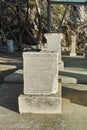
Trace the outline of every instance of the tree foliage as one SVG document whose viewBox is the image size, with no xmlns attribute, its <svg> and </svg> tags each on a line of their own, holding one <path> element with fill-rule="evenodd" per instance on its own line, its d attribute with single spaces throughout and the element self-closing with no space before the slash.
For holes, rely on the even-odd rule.
<svg viewBox="0 0 87 130">
<path fill-rule="evenodd" d="M 40 44 L 42 40 L 43 43 L 43 33 L 47 32 L 47 0 L 1 0 L 0 3 L 0 32 L 3 33 L 4 37 L 4 39 L 8 39 L 10 38 L 14 40 L 14 41 L 18 46 L 19 47 L 23 46 L 24 43 L 31 45 L 31 44 L 36 45 Z M 52 27 L 52 31 L 55 32 L 61 32 L 65 34 L 65 40 L 67 41 L 66 44 L 69 45 L 70 43 L 70 36 L 72 33 L 72 31 L 79 37 L 77 38 L 82 40 L 77 40 L 78 42 L 83 41 L 84 38 L 84 42 L 87 42 L 87 35 L 85 36 L 86 32 L 87 24 L 87 18 L 85 21 L 81 21 L 81 13 L 79 7 L 79 6 L 61 5 L 51 5 L 52 17 L 51 25 Z M 73 11 L 73 7 L 78 10 L 80 18 L 75 17 L 75 11 Z M 82 38 L 80 36 L 83 32 L 85 37 Z M 86 6 L 85 8 L 86 12 L 87 10 Z M 75 18 L 74 20 L 72 19 Z"/>
<path fill-rule="evenodd" d="M 13 39 L 18 46 L 22 46 L 24 42 L 25 43 L 30 44 L 35 44 L 35 45 L 39 44 L 40 40 L 40 38 L 42 30 L 42 20 L 44 16 L 43 12 L 41 12 L 41 7 L 39 6 L 41 1 L 37 0 L 29 0 L 31 1 L 27 0 L 1 0 L 0 3 L 0 22 L 1 20 L 0 25 L 0 30 L 4 32 L 5 37 L 9 39 L 9 38 Z M 45 8 L 44 5 L 43 7 Z"/>
</svg>

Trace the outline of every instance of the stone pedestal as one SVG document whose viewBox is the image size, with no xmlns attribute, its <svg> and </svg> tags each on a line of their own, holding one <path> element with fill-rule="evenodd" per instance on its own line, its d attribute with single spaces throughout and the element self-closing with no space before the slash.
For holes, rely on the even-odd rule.
<svg viewBox="0 0 87 130">
<path fill-rule="evenodd" d="M 76 36 L 71 36 L 71 51 L 70 56 L 76 56 Z"/>
<path fill-rule="evenodd" d="M 64 64 L 62 60 L 61 59 L 61 41 L 63 38 L 63 34 L 61 33 L 47 33 L 46 32 L 45 37 L 47 40 L 47 51 L 54 52 L 55 51 L 59 52 L 58 62 L 60 67 L 59 66 L 59 70 L 62 69 L 64 69 L 64 65 L 63 67 Z"/>
<path fill-rule="evenodd" d="M 61 107 L 62 103 L 61 92 L 61 83 L 59 83 L 58 86 L 59 90 L 56 94 L 50 95 L 25 95 L 21 94 L 19 97 L 19 112 L 22 113 L 33 113 L 48 114 L 55 114 L 60 113 L 62 112 Z"/>
<path fill-rule="evenodd" d="M 52 52 L 54 53 L 48 52 L 26 52 L 24 53 L 23 54 L 23 60 L 24 66 L 23 64 L 24 70 L 24 91 L 23 89 L 24 94 L 19 96 L 19 112 L 22 113 L 57 113 L 61 113 L 61 96 L 61 92 L 58 85 L 58 52 Z M 58 94 L 59 92 L 60 94 Z"/>
</svg>

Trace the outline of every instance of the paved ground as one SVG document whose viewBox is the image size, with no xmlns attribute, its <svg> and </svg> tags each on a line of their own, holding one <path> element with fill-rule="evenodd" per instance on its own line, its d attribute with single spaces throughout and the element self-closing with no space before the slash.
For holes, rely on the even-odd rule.
<svg viewBox="0 0 87 130">
<path fill-rule="evenodd" d="M 85 61 L 83 56 L 72 57 L 68 56 L 63 56 L 64 66 L 65 66 L 64 70 L 59 72 L 60 75 L 67 78 L 68 77 L 73 78 L 77 80 L 77 83 L 83 84 L 87 84 L 87 61 L 86 59 Z"/>
<path fill-rule="evenodd" d="M 32 114 L 19 114 L 18 109 L 18 97 L 23 91 L 23 84 L 19 84 L 3 83 L 3 81 L 2 80 L 0 87 L 0 130 L 87 130 L 87 84 L 63 84 L 62 99 L 62 114 L 50 115 Z M 18 58 L 13 58 L 12 62 L 11 59 L 8 57 L 5 59 L 8 60 L 11 66 L 13 62 L 16 66 L 16 70 L 17 69 L 23 66 L 19 65 L 23 62 Z M 8 63 L 4 58 L 4 61 L 5 65 Z M 5 72 L 4 70 L 4 75 L 2 79 L 5 77 Z M 67 63 L 65 61 L 65 67 Z M 0 72 L 3 73 L 2 69 Z M 4 67 L 4 64 L 3 65 Z M 85 66 L 86 68 L 86 65 Z M 78 66 L 77 67 L 78 69 Z"/>
</svg>

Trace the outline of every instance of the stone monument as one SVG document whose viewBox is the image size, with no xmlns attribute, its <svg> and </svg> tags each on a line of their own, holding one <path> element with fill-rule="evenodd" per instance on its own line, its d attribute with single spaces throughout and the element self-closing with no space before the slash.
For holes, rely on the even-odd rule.
<svg viewBox="0 0 87 130">
<path fill-rule="evenodd" d="M 47 33 L 46 32 L 45 37 L 47 40 L 47 49 L 45 50 L 52 52 L 56 51 L 59 52 L 58 62 L 59 64 L 59 70 L 65 69 L 64 68 L 64 64 L 61 57 L 61 41 L 63 38 L 63 34 L 61 33 Z"/>
<path fill-rule="evenodd" d="M 19 112 L 22 113 L 37 113 L 48 114 L 52 114 L 61 113 L 61 84 L 58 84 L 58 52 L 24 52 L 23 55 L 23 62 L 24 80 L 24 85 L 23 94 L 20 95 L 18 99 L 19 101 Z"/>
<path fill-rule="evenodd" d="M 71 36 L 71 51 L 70 56 L 76 56 L 76 36 Z"/>
</svg>

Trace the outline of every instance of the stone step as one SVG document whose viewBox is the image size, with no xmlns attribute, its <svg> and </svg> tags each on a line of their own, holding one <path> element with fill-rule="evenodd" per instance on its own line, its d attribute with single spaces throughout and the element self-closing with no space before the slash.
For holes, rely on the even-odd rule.
<svg viewBox="0 0 87 130">
<path fill-rule="evenodd" d="M 62 81 L 62 83 L 75 83 L 76 84 L 77 83 L 77 79 L 75 78 L 68 77 L 64 76 L 59 76 L 59 77 Z"/>
<path fill-rule="evenodd" d="M 82 71 L 84 70 L 76 70 L 70 69 L 72 70 L 68 69 L 63 70 L 65 71 L 60 71 L 59 73 L 61 80 L 62 78 L 62 83 L 76 83 L 83 84 L 87 84 L 87 70 Z"/>
</svg>

